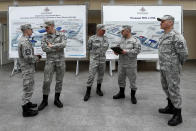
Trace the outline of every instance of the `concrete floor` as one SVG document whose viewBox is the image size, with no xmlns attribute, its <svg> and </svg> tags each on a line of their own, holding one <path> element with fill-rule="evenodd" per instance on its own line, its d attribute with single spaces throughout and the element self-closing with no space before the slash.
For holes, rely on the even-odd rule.
<svg viewBox="0 0 196 131">
<path fill-rule="evenodd" d="M 196 129 L 196 66 L 196 62 L 187 62 L 184 67 L 181 79 L 181 90 L 183 98 L 183 108 L 182 112 L 184 123 L 176 127 L 171 127 L 167 126 L 167 122 L 171 117 L 171 115 L 158 114 L 158 108 L 166 105 L 165 96 L 161 88 L 159 71 L 151 70 L 143 70 L 139 69 L 137 83 L 139 89 L 137 93 L 138 103 L 137 105 L 132 105 L 130 101 L 130 89 L 126 87 L 126 98 L 123 100 L 113 100 L 112 96 L 118 92 L 117 77 L 117 72 L 114 72 L 114 76 L 110 77 L 107 70 L 104 79 L 103 86 L 104 96 L 102 97 L 97 96 L 95 92 L 95 84 L 91 95 L 91 99 L 87 102 L 82 101 L 85 92 L 85 88 L 88 75 L 88 64 L 83 65 L 84 69 L 81 69 L 79 76 L 75 77 L 74 70 L 68 68 L 65 74 L 61 99 L 64 104 L 64 108 L 60 109 L 56 108 L 53 104 L 54 96 L 54 84 L 55 86 L 54 78 L 51 87 L 51 92 L 49 98 L 49 106 L 44 110 L 40 112 L 38 116 L 30 118 L 23 118 L 21 112 L 22 112 L 21 107 L 22 83 L 21 74 L 18 74 L 10 78 L 9 76 L 13 65 L 2 66 L 0 70 L 0 131 L 129 131 L 195 131 Z M 43 70 L 38 70 L 35 74 L 35 90 L 32 101 L 39 104 L 42 99 L 42 93 L 41 89 L 43 80 Z"/>
</svg>

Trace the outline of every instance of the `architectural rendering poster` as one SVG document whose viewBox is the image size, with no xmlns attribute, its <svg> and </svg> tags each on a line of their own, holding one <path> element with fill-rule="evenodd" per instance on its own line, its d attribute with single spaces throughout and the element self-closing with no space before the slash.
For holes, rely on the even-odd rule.
<svg viewBox="0 0 196 131">
<path fill-rule="evenodd" d="M 132 28 L 132 35 L 136 37 L 140 40 L 142 48 L 140 55 L 138 55 L 139 59 L 158 59 L 158 42 L 160 37 L 163 32 L 163 31 L 160 27 L 160 22 L 156 19 L 163 16 L 164 15 L 171 15 L 175 18 L 174 29 L 180 33 L 182 33 L 182 10 L 181 6 L 145 6 L 113 5 L 103 5 L 102 14 L 102 19 L 103 23 L 107 25 L 106 35 L 109 39 L 110 43 L 110 47 L 115 45 L 120 39 L 121 35 L 121 28 L 123 24 L 130 25 Z M 112 50 L 110 49 L 109 49 L 106 54 L 107 59 L 116 59 L 119 58 L 115 55 L 114 55 Z"/>
<path fill-rule="evenodd" d="M 9 58 L 18 58 L 18 41 L 21 37 L 22 33 L 20 29 L 20 25 L 25 24 L 31 24 L 33 29 L 33 34 L 31 38 L 30 39 L 33 44 L 34 48 L 35 54 L 41 54 L 44 59 L 47 55 L 42 51 L 41 46 L 41 41 L 44 34 L 46 33 L 45 28 L 41 27 L 45 21 L 50 20 L 54 20 L 55 24 L 55 28 L 56 30 L 64 32 L 66 37 L 67 37 L 67 45 L 65 49 L 64 48 L 66 58 L 85 58 L 86 56 L 86 17 L 87 19 L 86 5 L 64 5 L 60 6 L 33 6 L 13 7 L 9 7 Z"/>
</svg>

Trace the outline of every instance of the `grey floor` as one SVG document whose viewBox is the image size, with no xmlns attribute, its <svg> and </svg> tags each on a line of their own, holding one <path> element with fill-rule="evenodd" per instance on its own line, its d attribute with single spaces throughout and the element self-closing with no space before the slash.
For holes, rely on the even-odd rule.
<svg viewBox="0 0 196 131">
<path fill-rule="evenodd" d="M 17 74 L 10 78 L 9 76 L 13 65 L 2 66 L 0 70 L 0 131 L 195 131 L 196 129 L 196 62 L 189 62 L 184 65 L 181 81 L 181 90 L 183 98 L 183 110 L 182 112 L 184 123 L 176 127 L 171 127 L 167 126 L 167 122 L 171 117 L 171 115 L 167 115 L 159 114 L 157 110 L 160 107 L 164 107 L 166 104 L 165 96 L 161 88 L 159 72 L 155 71 L 154 69 L 146 70 L 139 69 L 137 82 L 138 88 L 137 96 L 138 100 L 138 105 L 132 105 L 130 101 L 130 89 L 126 86 L 126 98 L 123 100 L 113 100 L 112 97 L 118 91 L 117 78 L 117 72 L 114 72 L 113 77 L 110 77 L 107 70 L 104 79 L 103 86 L 104 96 L 102 97 L 97 96 L 95 92 L 95 83 L 91 95 L 91 99 L 87 102 L 83 102 L 83 96 L 85 92 L 86 81 L 88 76 L 88 66 L 86 63 L 81 70 L 79 76 L 75 77 L 74 70 L 68 68 L 65 74 L 61 99 L 64 104 L 64 109 L 58 109 L 53 105 L 54 95 L 54 84 L 55 86 L 54 78 L 51 87 L 51 92 L 49 98 L 49 106 L 44 110 L 40 112 L 38 116 L 30 118 L 23 118 L 21 112 L 22 112 L 21 107 L 22 83 L 21 74 Z M 41 89 L 43 80 L 43 70 L 38 70 L 35 74 L 35 90 L 32 101 L 36 103 L 40 103 L 42 99 L 42 93 Z M 139 63 L 141 67 L 143 63 Z"/>
</svg>

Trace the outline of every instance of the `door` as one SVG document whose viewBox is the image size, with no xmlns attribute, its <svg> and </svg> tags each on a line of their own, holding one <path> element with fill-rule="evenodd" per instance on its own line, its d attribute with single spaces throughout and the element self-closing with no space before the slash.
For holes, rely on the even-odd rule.
<svg viewBox="0 0 196 131">
<path fill-rule="evenodd" d="M 3 65 L 11 62 L 8 58 L 9 47 L 8 40 L 7 25 L 3 24 L 0 23 L 0 64 Z"/>
</svg>

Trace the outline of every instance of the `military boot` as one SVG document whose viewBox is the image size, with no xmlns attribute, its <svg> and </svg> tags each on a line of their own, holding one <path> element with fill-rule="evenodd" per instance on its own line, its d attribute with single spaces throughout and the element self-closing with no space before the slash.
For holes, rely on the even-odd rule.
<svg viewBox="0 0 196 131">
<path fill-rule="evenodd" d="M 137 100 L 135 96 L 136 92 L 136 90 L 131 90 L 131 100 L 132 104 L 137 104 Z"/>
<path fill-rule="evenodd" d="M 60 93 L 55 93 L 55 97 L 54 104 L 55 105 L 59 108 L 62 108 L 63 106 L 63 105 L 59 98 L 60 97 Z"/>
<path fill-rule="evenodd" d="M 29 108 L 33 108 L 37 107 L 37 104 L 31 103 L 33 102 L 28 102 L 27 105 Z"/>
<path fill-rule="evenodd" d="M 168 103 L 168 104 L 165 108 L 161 108 L 159 109 L 159 113 L 168 114 L 173 114 L 174 112 L 174 108 L 173 104 L 172 104 L 170 99 L 168 98 L 167 97 Z"/>
<path fill-rule="evenodd" d="M 97 88 L 96 92 L 99 96 L 103 96 L 103 92 L 101 90 L 101 84 L 97 84 Z"/>
<path fill-rule="evenodd" d="M 181 109 L 179 108 L 180 109 L 175 108 L 174 110 L 174 114 L 171 120 L 168 121 L 168 125 L 171 126 L 175 126 L 183 122 L 181 114 Z"/>
<path fill-rule="evenodd" d="M 43 110 L 48 104 L 48 95 L 43 95 L 43 99 L 41 103 L 38 108 L 39 111 Z"/>
<path fill-rule="evenodd" d="M 124 92 L 125 88 L 124 87 L 120 87 L 120 91 L 115 95 L 114 94 L 113 99 L 118 99 L 125 98 L 125 96 Z"/>
<path fill-rule="evenodd" d="M 86 93 L 84 97 L 84 101 L 88 101 L 89 97 L 90 99 L 91 87 L 87 87 Z"/>
<path fill-rule="evenodd" d="M 36 116 L 38 114 L 38 110 L 33 110 L 30 108 L 28 108 L 30 107 L 26 104 L 22 106 L 23 111 L 22 115 L 23 113 L 23 117 L 29 117 Z"/>
</svg>

